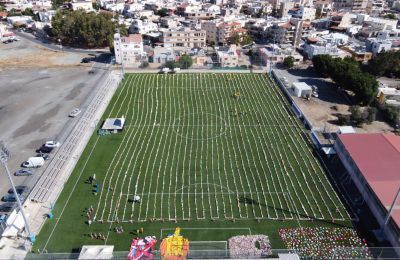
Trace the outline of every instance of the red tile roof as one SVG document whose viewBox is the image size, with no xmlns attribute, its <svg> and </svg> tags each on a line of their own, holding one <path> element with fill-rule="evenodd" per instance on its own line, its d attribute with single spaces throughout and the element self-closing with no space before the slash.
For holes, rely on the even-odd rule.
<svg viewBox="0 0 400 260">
<path fill-rule="evenodd" d="M 370 187 L 374 192 L 384 207 L 389 208 L 400 185 L 400 137 L 392 134 L 344 134 L 339 136 L 340 139 L 356 164 Z M 392 217 L 400 228 L 400 207 L 396 207 L 393 212 Z"/>
<path fill-rule="evenodd" d="M 129 35 L 127 36 L 129 37 L 123 37 L 121 38 L 121 42 L 128 43 L 138 43 L 142 42 L 142 35 L 140 34 L 131 34 Z"/>
</svg>

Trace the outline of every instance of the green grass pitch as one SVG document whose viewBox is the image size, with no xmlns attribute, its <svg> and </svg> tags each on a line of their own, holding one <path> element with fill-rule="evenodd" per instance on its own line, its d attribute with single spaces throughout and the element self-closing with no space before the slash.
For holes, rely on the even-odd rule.
<svg viewBox="0 0 400 260">
<path fill-rule="evenodd" d="M 76 250 L 83 244 L 114 244 L 116 250 L 128 250 L 136 229 L 143 227 L 146 235 L 163 235 L 180 225 L 183 235 L 194 241 L 223 241 L 236 234 L 261 233 L 270 236 L 273 248 L 284 248 L 277 231 L 281 227 L 350 225 L 350 218 L 327 179 L 325 169 L 315 156 L 307 131 L 292 113 L 289 105 L 276 85 L 265 74 L 211 74 L 179 74 L 171 75 L 149 74 L 127 74 L 113 98 L 102 119 L 125 116 L 126 124 L 123 132 L 105 136 L 93 135 L 55 206 L 54 219 L 48 220 L 37 238 L 35 249 L 45 249 L 49 252 L 68 252 Z M 93 186 L 85 182 L 95 172 L 99 187 L 99 194 L 93 195 Z M 84 209 L 90 206 L 94 207 L 95 222 L 91 225 L 86 224 L 87 217 Z M 92 240 L 89 235 L 92 231 L 106 235 L 106 241 Z M 112 228 L 122 225 L 126 231 L 118 235 Z M 141 197 L 141 203 L 132 203 L 134 194 Z"/>
</svg>

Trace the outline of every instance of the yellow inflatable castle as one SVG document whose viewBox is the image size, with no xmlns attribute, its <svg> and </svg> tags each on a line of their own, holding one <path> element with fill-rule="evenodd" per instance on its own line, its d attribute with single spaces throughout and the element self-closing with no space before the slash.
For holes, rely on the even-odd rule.
<svg viewBox="0 0 400 260">
<path fill-rule="evenodd" d="M 188 254 L 189 246 L 189 241 L 180 234 L 180 229 L 179 227 L 175 229 L 175 231 L 173 235 L 169 235 L 164 239 L 162 241 L 160 247 L 161 256 L 163 260 L 171 260 L 186 259 L 186 258 Z"/>
</svg>

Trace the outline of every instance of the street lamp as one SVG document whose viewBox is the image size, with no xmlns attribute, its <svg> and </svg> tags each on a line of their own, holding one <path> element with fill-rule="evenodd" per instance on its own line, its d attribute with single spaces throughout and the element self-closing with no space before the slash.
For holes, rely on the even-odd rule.
<svg viewBox="0 0 400 260">
<path fill-rule="evenodd" d="M 62 41 L 59 37 L 58 42 L 59 42 L 61 51 L 62 51 Z"/>
<path fill-rule="evenodd" d="M 17 192 L 13 181 L 7 165 L 7 161 L 10 156 L 11 156 L 10 152 L 5 146 L 3 142 L 1 140 L 0 145 L 0 161 L 4 168 L 7 176 L 12 187 L 14 195 L 16 198 L 20 211 L 22 214 L 25 223 L 25 227 L 28 234 L 28 238 L 32 244 L 35 240 L 35 235 L 32 233 L 30 228 L 25 214 L 19 197 Z"/>
</svg>

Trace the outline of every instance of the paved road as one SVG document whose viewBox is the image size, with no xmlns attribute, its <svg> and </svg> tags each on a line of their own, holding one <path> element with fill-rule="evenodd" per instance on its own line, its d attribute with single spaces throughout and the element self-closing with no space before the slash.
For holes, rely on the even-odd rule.
<svg viewBox="0 0 400 260">
<path fill-rule="evenodd" d="M 39 39 L 33 35 L 29 33 L 23 32 L 13 31 L 17 34 L 16 35 L 20 37 L 28 40 L 42 46 L 51 50 L 58 51 L 72 52 L 75 53 L 90 54 L 109 53 L 109 49 L 108 48 L 98 49 L 80 49 L 63 46 L 55 44 L 50 41 L 51 40 L 45 39 Z"/>
</svg>

